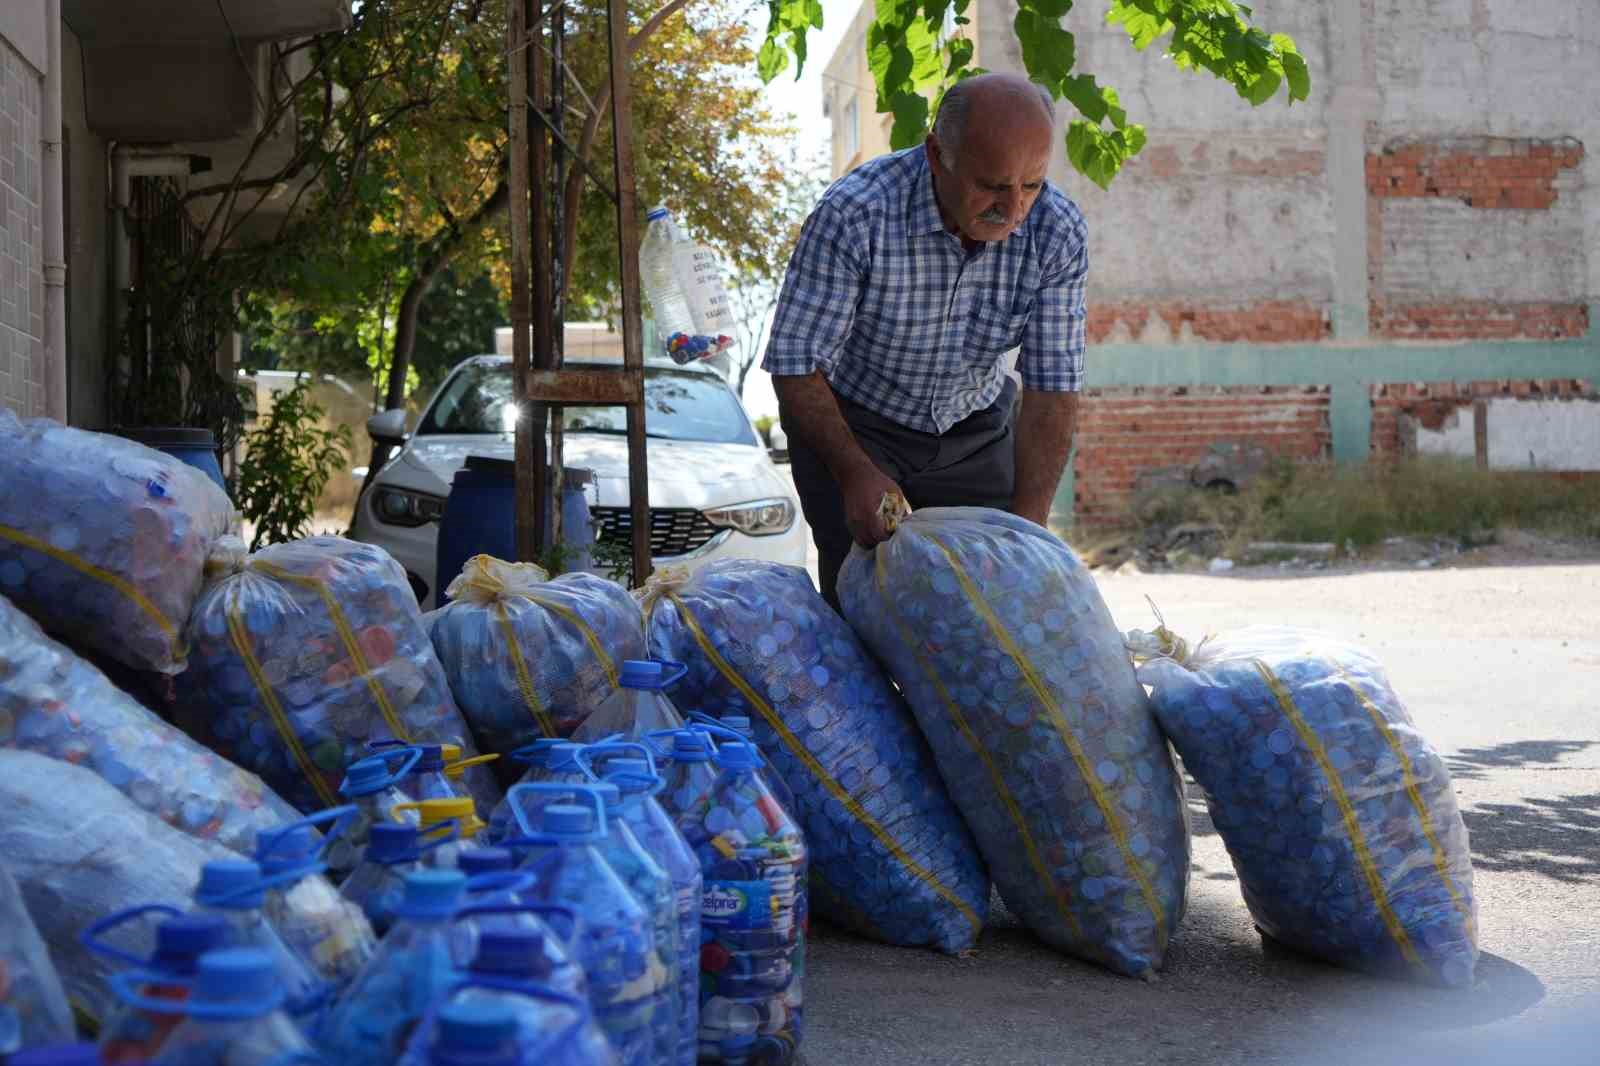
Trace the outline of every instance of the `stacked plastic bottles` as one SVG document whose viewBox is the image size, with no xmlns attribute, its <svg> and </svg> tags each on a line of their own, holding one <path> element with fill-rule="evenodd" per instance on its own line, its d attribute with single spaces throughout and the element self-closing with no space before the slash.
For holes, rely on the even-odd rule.
<svg viewBox="0 0 1600 1066">
<path fill-rule="evenodd" d="M 8 1056 L 22 1048 L 71 1040 L 74 1034 L 72 1014 L 55 967 L 14 880 L 4 866 L 0 864 L 0 1056 Z"/>
<path fill-rule="evenodd" d="M 301 1030 L 283 1008 L 286 994 L 269 954 L 256 948 L 232 948 L 208 952 L 200 958 L 190 995 L 182 1001 L 142 996 L 125 975 L 117 981 L 118 994 L 126 1003 L 143 1011 L 179 1013 L 183 1018 L 152 1062 L 152 1066 L 313 1066 L 323 1062 Z"/>
<path fill-rule="evenodd" d="M 481 554 L 471 559 L 445 592 L 452 602 L 426 615 L 425 622 L 455 698 L 476 736 L 487 750 L 507 752 L 540 738 L 567 737 L 619 684 L 618 662 L 644 656 L 644 642 L 638 605 L 621 585 L 589 574 L 568 574 L 548 581 L 543 570 L 530 563 L 509 563 Z"/>
<path fill-rule="evenodd" d="M 444 834 L 423 843 L 418 826 L 407 823 L 395 822 L 375 825 L 371 829 L 362 860 L 340 886 L 340 894 L 349 902 L 360 907 L 377 936 L 383 936 L 393 924 L 396 911 L 404 898 L 404 876 L 421 868 L 421 856 L 427 848 L 442 846 L 454 838 Z"/>
<path fill-rule="evenodd" d="M 195 469 L 167 455 L 122 438 L 70 428 L 44 418 L 22 422 L 9 409 L 0 411 L 0 590 L 53 633 L 63 634 L 129 667 L 172 674 L 185 668 L 185 625 L 202 584 L 202 571 L 214 541 L 233 527 L 237 516 L 220 488 Z"/>
<path fill-rule="evenodd" d="M 399 786 L 421 758 L 422 748 L 401 745 L 352 763 L 339 787 L 339 793 L 353 809 L 341 832 L 327 847 L 325 858 L 332 876 L 340 878 L 348 875 L 361 861 L 374 826 L 398 820 L 416 824 L 415 813 L 396 810 L 411 799 Z"/>
<path fill-rule="evenodd" d="M 453 1000 L 420 1027 L 402 1066 L 614 1066 L 619 1060 L 591 1019 L 587 1004 L 530 986 L 468 985 Z"/>
<path fill-rule="evenodd" d="M 573 740 L 592 743 L 617 735 L 636 740 L 658 731 L 676 729 L 685 723 L 667 691 L 686 675 L 687 669 L 682 663 L 634 659 L 623 662 L 619 685 L 573 733 Z"/>
<path fill-rule="evenodd" d="M 431 845 L 422 851 L 421 857 L 424 867 L 457 868 L 461 854 L 481 846 L 480 837 L 486 826 L 477 816 L 473 801 L 465 796 L 447 799 L 431 799 L 397 806 L 397 814 L 413 810 L 420 816 L 420 837 Z"/>
<path fill-rule="evenodd" d="M 264 903 L 265 916 L 293 952 L 334 991 L 344 988 L 369 961 L 376 947 L 376 937 L 361 907 L 343 898 L 324 874 L 328 867 L 319 859 L 326 842 L 318 837 L 314 828 L 355 814 L 352 807 L 338 807 L 259 835 L 255 856 L 267 887 Z M 329 837 L 336 840 L 341 834 L 342 824 L 330 827 Z"/>
<path fill-rule="evenodd" d="M 1204 791 L 1212 819 L 1233 861 L 1246 902 L 1258 929 L 1275 940 L 1351 968 L 1455 987 L 1470 986 L 1478 953 L 1470 849 L 1448 769 L 1437 751 L 1420 735 L 1377 661 L 1359 648 L 1314 632 L 1258 625 L 1213 638 L 1193 649 L 1168 631 L 1129 634 L 1129 646 L 1145 660 L 1139 669 L 1163 728 Z"/>
<path fill-rule="evenodd" d="M 552 783 L 557 784 L 585 784 L 593 782 L 593 775 L 579 759 L 584 745 L 569 741 L 542 740 L 511 753 L 512 760 L 528 767 L 518 784 Z M 531 811 L 538 802 L 539 792 L 517 791 L 514 785 L 490 815 L 485 841 L 495 845 L 522 834 L 513 807 L 513 792 L 521 798 L 517 801 L 525 811 Z"/>
<path fill-rule="evenodd" d="M 0 747 L 18 748 L 88 768 L 158 819 L 200 838 L 211 839 L 237 851 L 248 850 L 257 831 L 295 816 L 293 809 L 257 778 L 197 743 L 113 686 L 98 669 L 43 633 L 31 618 L 0 596 Z"/>
<path fill-rule="evenodd" d="M 384 738 L 458 745 L 472 755 L 471 741 L 425 630 L 404 571 L 382 548 L 337 537 L 316 537 L 268 547 L 247 557 L 239 543 L 225 560 L 219 551 L 214 577 L 197 601 L 190 623 L 194 645 L 189 669 L 177 679 L 180 715 L 187 729 L 243 766 L 255 771 L 308 814 L 337 803 L 336 789 L 348 765 L 366 755 L 368 740 Z M 488 771 L 478 766 L 466 774 L 467 791 L 488 807 L 500 794 Z"/>
<path fill-rule="evenodd" d="M 812 881 L 820 913 L 831 921 L 891 943 L 933 946 L 952 953 L 972 948 L 987 915 L 990 887 L 984 864 L 904 703 L 855 635 L 816 592 L 804 570 L 752 560 L 726 560 L 702 568 L 691 577 L 669 570 L 653 575 L 645 593 L 651 654 L 685 663 L 689 673 L 673 690 L 683 706 L 718 717 L 747 716 L 756 741 L 794 796 L 793 816 L 803 826 L 812 851 Z"/>
<path fill-rule="evenodd" d="M 204 862 L 238 856 L 219 845 L 181 832 L 140 808 L 90 770 L 27 752 L 0 750 L 0 859 L 14 876 L 43 939 L 50 946 L 55 966 L 71 1002 L 98 1019 L 115 1004 L 104 981 L 119 968 L 81 945 L 77 938 L 86 926 L 135 902 L 185 899 L 192 893 Z M 144 942 L 134 929 L 108 933 L 106 941 L 131 953 L 144 949 Z M 91 870 L 92 876 L 62 877 L 62 870 Z"/>
<path fill-rule="evenodd" d="M 260 952 L 270 961 L 275 981 L 284 994 L 283 1006 L 303 1029 L 312 1032 L 319 1023 L 333 989 L 298 952 L 288 944 L 277 926 L 267 919 L 266 906 L 268 885 L 258 864 L 244 859 L 208 862 L 202 869 L 194 893 L 194 913 L 219 917 L 227 927 L 224 940 L 227 947 L 252 949 Z"/>
<path fill-rule="evenodd" d="M 683 775 L 677 793 L 689 803 L 676 812 L 677 824 L 700 860 L 703 876 L 699 1059 L 725 1063 L 763 1062 L 781 1066 L 793 1062 L 802 1036 L 805 944 L 807 928 L 807 850 L 800 829 L 778 803 L 760 775 L 761 757 L 754 745 L 730 742 L 719 747 L 714 760 L 718 769 L 708 789 L 691 783 L 700 773 Z"/>
<path fill-rule="evenodd" d="M 168 905 L 152 903 L 110 915 L 85 931 L 80 938 L 85 947 L 131 967 L 123 981 L 143 998 L 183 1002 L 189 997 L 200 956 L 223 946 L 229 929 L 217 916 L 187 915 Z M 99 1059 L 106 1064 L 142 1064 L 155 1056 L 182 1019 L 172 1012 L 148 1010 L 122 1002 L 101 1024 L 99 1036 Z M 155 928 L 154 949 L 148 957 L 127 953 L 101 940 L 108 931 L 156 914 L 166 916 Z"/>
<path fill-rule="evenodd" d="M 889 539 L 872 550 L 854 550 L 837 584 L 844 614 L 904 691 L 943 776 L 1007 904 L 1039 937 L 1067 952 L 1132 976 L 1148 976 L 1159 967 L 1185 909 L 1190 843 L 1181 780 L 1094 579 L 1069 548 L 1048 530 L 1005 512 L 973 508 L 928 508 L 902 519 Z"/>
</svg>

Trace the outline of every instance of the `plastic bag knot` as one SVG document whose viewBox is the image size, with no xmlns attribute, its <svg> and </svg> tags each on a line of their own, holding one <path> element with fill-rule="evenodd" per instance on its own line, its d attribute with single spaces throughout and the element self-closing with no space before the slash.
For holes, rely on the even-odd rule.
<svg viewBox="0 0 1600 1066">
<path fill-rule="evenodd" d="M 519 596 L 531 596 L 538 588 L 549 580 L 549 574 L 541 567 L 531 562 L 508 562 L 483 553 L 470 558 L 464 566 L 462 572 L 453 579 L 445 591 L 446 597 L 452 601 L 463 601 L 483 606 L 502 600 Z"/>
</svg>

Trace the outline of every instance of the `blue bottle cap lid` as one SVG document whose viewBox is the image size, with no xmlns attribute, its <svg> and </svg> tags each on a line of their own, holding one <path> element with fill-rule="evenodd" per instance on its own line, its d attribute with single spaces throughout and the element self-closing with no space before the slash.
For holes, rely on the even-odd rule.
<svg viewBox="0 0 1600 1066">
<path fill-rule="evenodd" d="M 201 955 L 221 945 L 226 936 L 228 926 L 219 916 L 203 914 L 186 914 L 164 920 L 156 928 L 156 950 L 151 962 L 153 967 L 164 972 L 188 975 L 195 973 L 197 961 Z"/>
<path fill-rule="evenodd" d="M 339 788 L 340 793 L 348 797 L 359 797 L 373 794 L 382 790 L 391 783 L 392 774 L 390 762 L 383 756 L 371 756 L 351 764 L 346 771 L 346 775 Z"/>
<path fill-rule="evenodd" d="M 571 804 L 553 804 L 544 808 L 542 812 L 541 830 L 547 834 L 558 836 L 579 836 L 593 832 L 595 823 L 594 813 L 590 808 Z"/>
<path fill-rule="evenodd" d="M 466 888 L 466 876 L 458 870 L 429 869 L 408 873 L 403 877 L 404 895 L 397 912 L 404 917 L 443 918 L 451 916 L 459 905 Z"/>
<path fill-rule="evenodd" d="M 529 928 L 486 929 L 480 936 L 476 955 L 470 966 L 473 972 L 509 977 L 534 976 L 541 973 L 545 939 L 540 931 Z"/>
<path fill-rule="evenodd" d="M 621 799 L 621 789 L 617 784 L 608 781 L 592 782 L 587 787 L 598 795 L 605 808 L 609 812 L 617 807 Z"/>
<path fill-rule="evenodd" d="M 310 825 L 298 825 L 273 834 L 258 843 L 255 858 L 261 869 L 262 874 L 268 876 L 279 874 L 316 862 L 321 841 Z"/>
<path fill-rule="evenodd" d="M 420 745 L 422 753 L 414 768 L 414 773 L 418 774 L 443 770 L 445 765 L 443 754 L 442 745 L 438 744 Z"/>
<path fill-rule="evenodd" d="M 693 762 L 706 761 L 711 758 L 711 750 L 708 740 L 704 734 L 693 730 L 683 730 L 674 734 L 672 757 L 677 762 Z"/>
<path fill-rule="evenodd" d="M 653 221 L 667 216 L 669 212 L 665 206 L 658 206 L 649 210 L 647 214 L 647 221 Z"/>
<path fill-rule="evenodd" d="M 194 898 L 197 904 L 225 909 L 252 909 L 260 907 L 264 901 L 261 869 L 257 863 L 246 860 L 214 860 L 204 864 Z"/>
<path fill-rule="evenodd" d="M 365 856 L 367 860 L 385 865 L 392 865 L 404 862 L 415 861 L 418 857 L 418 827 L 405 823 L 379 823 L 371 826 Z"/>
<path fill-rule="evenodd" d="M 515 861 L 511 851 L 500 847 L 484 847 L 462 851 L 457 860 L 458 869 L 469 877 L 485 873 L 515 869 Z"/>
<path fill-rule="evenodd" d="M 625 660 L 620 675 L 620 685 L 625 688 L 648 689 L 659 687 L 663 671 L 662 663 L 651 660 Z"/>
<path fill-rule="evenodd" d="M 757 770 L 764 764 L 757 748 L 752 744 L 740 742 L 728 742 L 720 746 L 716 754 L 717 765 L 724 769 L 734 771 Z"/>
<path fill-rule="evenodd" d="M 101 1060 L 98 1047 L 92 1043 L 73 1043 L 31 1048 L 17 1051 L 7 1058 L 8 1066 L 100 1066 Z"/>
<path fill-rule="evenodd" d="M 514 1042 L 517 1031 L 517 1021 L 510 1009 L 502 1004 L 489 1003 L 453 1002 L 441 1009 L 438 1015 L 438 1030 L 432 1056 L 436 1062 L 454 1062 L 457 1056 L 470 1056 L 473 1062 L 498 1061 L 480 1057 Z M 515 1060 L 514 1052 L 509 1059 Z"/>
<path fill-rule="evenodd" d="M 560 773 L 583 769 L 577 760 L 578 754 L 585 748 L 583 744 L 565 741 L 550 747 L 545 757 L 545 767 L 550 771 Z"/>
<path fill-rule="evenodd" d="M 608 783 L 620 789 L 623 794 L 632 794 L 649 790 L 652 786 L 649 782 L 651 772 L 647 760 L 634 758 L 621 758 L 608 761 L 605 765 Z"/>
<path fill-rule="evenodd" d="M 256 1002 L 269 1009 L 276 1004 L 281 991 L 271 956 L 261 948 L 226 948 L 205 953 L 198 959 L 196 980 L 190 997 L 197 1001 L 212 1003 Z"/>
<path fill-rule="evenodd" d="M 725 727 L 741 734 L 748 738 L 752 734 L 751 722 L 748 716 L 740 715 L 725 715 L 720 720 L 721 724 Z"/>
</svg>

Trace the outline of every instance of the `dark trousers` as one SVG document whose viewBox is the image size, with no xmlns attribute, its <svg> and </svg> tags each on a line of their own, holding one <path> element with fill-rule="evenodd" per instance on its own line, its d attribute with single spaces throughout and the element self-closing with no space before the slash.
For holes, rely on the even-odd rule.
<svg viewBox="0 0 1600 1066">
<path fill-rule="evenodd" d="M 934 506 L 971 506 L 1009 509 L 1014 495 L 1015 472 L 1013 423 L 1018 393 L 1015 381 L 1010 379 L 994 404 L 967 417 L 942 435 L 912 430 L 838 396 L 839 409 L 860 446 L 885 475 L 898 483 L 913 509 Z M 824 598 L 838 610 L 836 585 L 839 572 L 853 542 L 846 524 L 841 491 L 819 456 L 803 445 L 804 433 L 786 425 L 790 446 L 791 467 L 803 510 L 819 554 L 819 581 Z"/>
</svg>

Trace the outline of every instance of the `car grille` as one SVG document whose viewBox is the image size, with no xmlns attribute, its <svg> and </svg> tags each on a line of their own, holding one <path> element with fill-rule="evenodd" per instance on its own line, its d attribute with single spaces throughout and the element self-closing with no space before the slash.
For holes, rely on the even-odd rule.
<svg viewBox="0 0 1600 1066">
<path fill-rule="evenodd" d="M 702 547 L 721 530 L 696 509 L 659 509 L 650 510 L 650 543 L 652 556 L 657 558 L 683 555 Z M 596 525 L 597 540 L 631 543 L 632 527 L 631 511 L 627 508 L 611 507 L 593 507 L 590 512 Z"/>
</svg>

